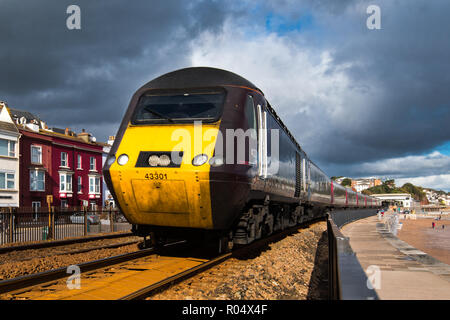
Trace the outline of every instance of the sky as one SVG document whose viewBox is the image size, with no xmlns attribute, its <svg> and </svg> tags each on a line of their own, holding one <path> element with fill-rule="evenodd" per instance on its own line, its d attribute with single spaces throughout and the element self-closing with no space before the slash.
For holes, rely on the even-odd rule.
<svg viewBox="0 0 450 320">
<path fill-rule="evenodd" d="M 330 176 L 395 178 L 398 186 L 408 182 L 427 187 L 450 191 L 450 43 L 448 39 L 450 2 L 446 0 L 395 0 L 374 1 L 352 0 L 239 0 L 218 1 L 146 0 L 125 1 L 51 0 L 0 0 L 0 100 L 6 101 L 10 107 L 33 112 L 52 126 L 80 131 L 84 128 L 102 141 L 115 134 L 133 93 L 143 84 L 164 73 L 189 66 L 207 66 L 225 69 L 243 76 L 260 88 L 305 151 Z M 66 25 L 68 5 L 77 4 L 81 11 L 81 30 L 69 30 Z M 369 4 L 380 7 L 381 29 L 368 30 L 366 22 L 370 15 L 366 12 Z"/>
</svg>

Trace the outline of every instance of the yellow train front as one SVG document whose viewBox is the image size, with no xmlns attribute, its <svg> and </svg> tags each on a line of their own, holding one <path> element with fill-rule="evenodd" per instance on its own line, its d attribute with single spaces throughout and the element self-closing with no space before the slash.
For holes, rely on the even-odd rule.
<svg viewBox="0 0 450 320">
<path fill-rule="evenodd" d="M 133 231 L 142 237 L 155 232 L 160 236 L 187 236 L 200 230 L 225 232 L 237 218 L 248 200 L 252 178 L 258 169 L 248 158 L 240 163 L 225 164 L 225 154 L 215 154 L 217 143 L 225 144 L 227 128 L 239 128 L 248 129 L 249 121 L 244 117 L 247 92 L 251 92 L 257 100 L 263 101 L 263 96 L 253 84 L 230 72 L 209 68 L 187 68 L 164 75 L 151 81 L 138 90 L 133 97 L 121 125 L 109 156 L 103 169 L 105 180 L 117 203 L 129 222 L 133 224 Z"/>
</svg>

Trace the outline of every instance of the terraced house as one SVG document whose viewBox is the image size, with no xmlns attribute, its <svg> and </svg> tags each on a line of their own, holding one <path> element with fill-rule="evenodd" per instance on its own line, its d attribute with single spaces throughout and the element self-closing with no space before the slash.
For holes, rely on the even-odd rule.
<svg viewBox="0 0 450 320">
<path fill-rule="evenodd" d="M 52 205 L 61 207 L 102 206 L 102 162 L 103 144 L 97 143 L 90 133 L 84 132 L 78 134 L 68 129 L 50 128 L 40 119 L 31 113 L 14 109 L 9 109 L 12 120 L 14 121 L 21 136 L 20 145 L 20 198 L 19 203 L 20 207 L 31 207 L 36 210 L 47 206 L 48 196 L 52 196 Z"/>
<path fill-rule="evenodd" d="M 19 140 L 20 134 L 9 114 L 7 106 L 5 102 L 0 102 L 0 207 L 19 207 L 19 201 Z"/>
</svg>

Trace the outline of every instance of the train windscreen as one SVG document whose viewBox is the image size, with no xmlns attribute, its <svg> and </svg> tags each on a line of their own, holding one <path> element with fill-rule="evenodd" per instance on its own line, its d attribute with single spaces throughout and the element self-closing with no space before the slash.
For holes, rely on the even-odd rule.
<svg viewBox="0 0 450 320">
<path fill-rule="evenodd" d="M 151 93 L 141 96 L 132 119 L 132 124 L 138 124 L 173 123 L 201 121 L 206 122 L 215 122 L 220 117 L 225 99 L 225 92 L 218 90 L 216 91 L 209 91 L 197 92 L 187 91 L 171 93 Z"/>
</svg>

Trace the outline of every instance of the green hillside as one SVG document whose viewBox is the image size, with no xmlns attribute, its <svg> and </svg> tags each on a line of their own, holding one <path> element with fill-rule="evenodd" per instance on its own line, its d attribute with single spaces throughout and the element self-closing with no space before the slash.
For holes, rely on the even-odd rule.
<svg viewBox="0 0 450 320">
<path fill-rule="evenodd" d="M 368 195 L 375 194 L 380 194 L 387 193 L 385 194 L 396 193 L 407 193 L 411 194 L 413 198 L 417 201 L 427 201 L 426 195 L 422 187 L 416 186 L 410 183 L 406 183 L 401 187 L 399 188 L 394 185 L 384 183 L 384 184 L 367 189 L 361 192 Z"/>
</svg>

